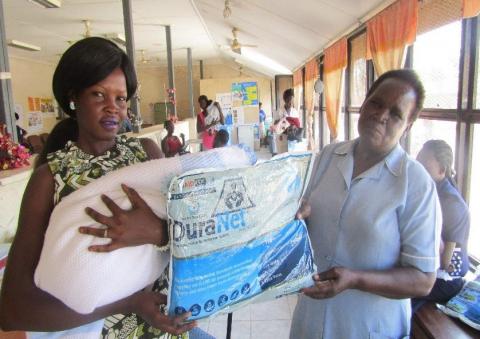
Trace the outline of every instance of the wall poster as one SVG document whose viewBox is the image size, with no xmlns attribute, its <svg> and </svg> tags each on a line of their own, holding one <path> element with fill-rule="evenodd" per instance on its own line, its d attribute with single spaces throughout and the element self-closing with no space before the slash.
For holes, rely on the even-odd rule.
<svg viewBox="0 0 480 339">
<path fill-rule="evenodd" d="M 242 82 L 240 83 L 232 83 L 232 90 L 233 106 L 258 106 L 258 88 L 256 82 Z"/>
<path fill-rule="evenodd" d="M 42 112 L 40 111 L 36 111 L 32 112 L 28 112 L 27 114 L 28 124 L 28 131 L 30 134 L 34 134 L 42 131 L 43 129 L 43 119 Z"/>
</svg>

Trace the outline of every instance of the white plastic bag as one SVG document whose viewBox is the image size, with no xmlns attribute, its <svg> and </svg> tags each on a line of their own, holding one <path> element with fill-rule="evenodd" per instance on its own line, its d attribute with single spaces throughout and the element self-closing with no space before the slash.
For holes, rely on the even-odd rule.
<svg viewBox="0 0 480 339">
<path fill-rule="evenodd" d="M 88 252 L 88 246 L 109 243 L 109 239 L 99 238 L 78 233 L 78 227 L 83 226 L 103 227 L 90 218 L 83 209 L 88 206 L 105 215 L 112 215 L 99 197 L 102 193 L 107 195 L 122 208 L 132 208 L 120 185 L 122 182 L 135 189 L 160 218 L 166 219 L 166 194 L 171 180 L 174 176 L 196 168 L 226 168 L 250 165 L 256 161 L 253 151 L 236 146 L 211 150 L 207 152 L 187 154 L 180 157 L 159 159 L 126 167 L 110 173 L 83 187 L 66 197 L 57 205 L 52 213 L 46 233 L 41 256 L 35 272 L 34 279 L 37 286 L 59 299 L 69 307 L 80 313 L 90 313 L 97 307 L 108 304 L 128 296 L 150 284 L 159 277 L 169 260 L 169 254 L 160 252 L 152 245 L 146 245 L 122 248 L 109 253 Z"/>
</svg>

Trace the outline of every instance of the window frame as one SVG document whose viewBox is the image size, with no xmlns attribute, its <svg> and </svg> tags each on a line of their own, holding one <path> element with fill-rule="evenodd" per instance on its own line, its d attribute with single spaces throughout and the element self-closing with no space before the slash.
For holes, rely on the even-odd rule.
<svg viewBox="0 0 480 339">
<path fill-rule="evenodd" d="M 432 120 L 456 122 L 456 144 L 455 167 L 457 171 L 457 179 L 458 187 L 467 204 L 469 204 L 471 179 L 473 143 L 473 132 L 474 124 L 480 124 L 480 104 L 476 109 L 476 89 L 480 80 L 479 49 L 480 24 L 478 16 L 474 18 L 462 19 L 460 60 L 459 69 L 457 109 L 425 108 L 420 114 L 418 118 Z M 360 108 L 351 105 L 351 92 L 349 80 L 351 75 L 350 63 L 351 57 L 351 40 L 366 31 L 366 26 L 365 24 L 347 36 L 348 60 L 344 78 L 345 112 L 345 119 L 344 128 L 346 140 L 351 140 L 352 136 L 351 129 L 351 114 L 359 114 Z M 324 120 L 324 114 L 325 108 L 322 94 L 321 96 L 319 113 L 320 149 L 324 147 L 324 137 L 325 129 L 329 127 Z M 376 79 L 372 60 L 367 60 L 366 74 L 368 90 Z M 413 68 L 413 46 L 408 46 L 406 59 L 405 68 Z M 408 133 L 403 144 L 406 150 L 410 153 L 410 133 Z M 323 55 L 320 55 L 320 77 L 323 81 Z M 472 264 L 477 267 L 480 263 L 480 259 L 470 255 Z"/>
</svg>

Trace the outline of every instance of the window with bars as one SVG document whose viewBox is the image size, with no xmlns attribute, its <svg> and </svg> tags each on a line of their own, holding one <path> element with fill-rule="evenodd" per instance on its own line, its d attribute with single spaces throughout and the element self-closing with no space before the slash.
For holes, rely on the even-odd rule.
<svg viewBox="0 0 480 339">
<path fill-rule="evenodd" d="M 360 107 L 365 97 L 367 90 L 367 71 L 366 48 L 366 33 L 363 33 L 353 38 L 350 41 L 349 79 L 350 97 L 350 106 L 356 107 Z"/>
</svg>

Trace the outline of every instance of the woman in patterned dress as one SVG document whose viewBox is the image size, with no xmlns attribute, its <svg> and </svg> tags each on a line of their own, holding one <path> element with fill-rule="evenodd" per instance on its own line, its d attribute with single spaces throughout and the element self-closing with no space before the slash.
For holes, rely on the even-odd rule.
<svg viewBox="0 0 480 339">
<path fill-rule="evenodd" d="M 63 55 L 53 75 L 53 90 L 56 100 L 69 117 L 55 126 L 47 141 L 44 152 L 39 158 L 24 195 L 20 213 L 18 229 L 9 256 L 9 264 L 4 277 L 0 305 L 0 327 L 4 330 L 18 330 L 35 331 L 30 337 L 54 337 L 75 336 L 97 338 L 103 335 L 119 338 L 158 338 L 166 332 L 179 335 L 194 327 L 195 323 L 184 323 L 189 313 L 176 317 L 168 317 L 160 310 L 160 306 L 166 303 L 166 297 L 156 291 L 166 287 L 161 281 L 156 282 L 153 290 L 141 290 L 122 300 L 98 308 L 91 314 L 78 314 L 50 295 L 36 287 L 33 278 L 43 245 L 43 239 L 52 210 L 59 201 L 70 193 L 113 170 L 136 163 L 161 157 L 161 152 L 156 144 L 149 139 L 128 138 L 116 135 L 122 123 L 126 118 L 127 102 L 135 92 L 137 84 L 134 68 L 126 54 L 112 42 L 102 38 L 95 37 L 82 40 L 72 45 Z M 112 212 L 112 217 L 106 217 L 88 207 L 86 211 L 93 219 L 106 226 L 106 230 L 83 227 L 79 229 L 81 233 L 110 238 L 111 242 L 105 245 L 93 246 L 87 250 L 99 252 L 108 252 L 122 247 L 149 244 L 164 246 L 168 243 L 166 223 L 155 215 L 135 190 L 123 185 L 123 189 L 133 205 L 132 210 L 123 210 L 104 194 L 102 199 Z M 106 317 L 107 328 L 102 329 Z"/>
</svg>

